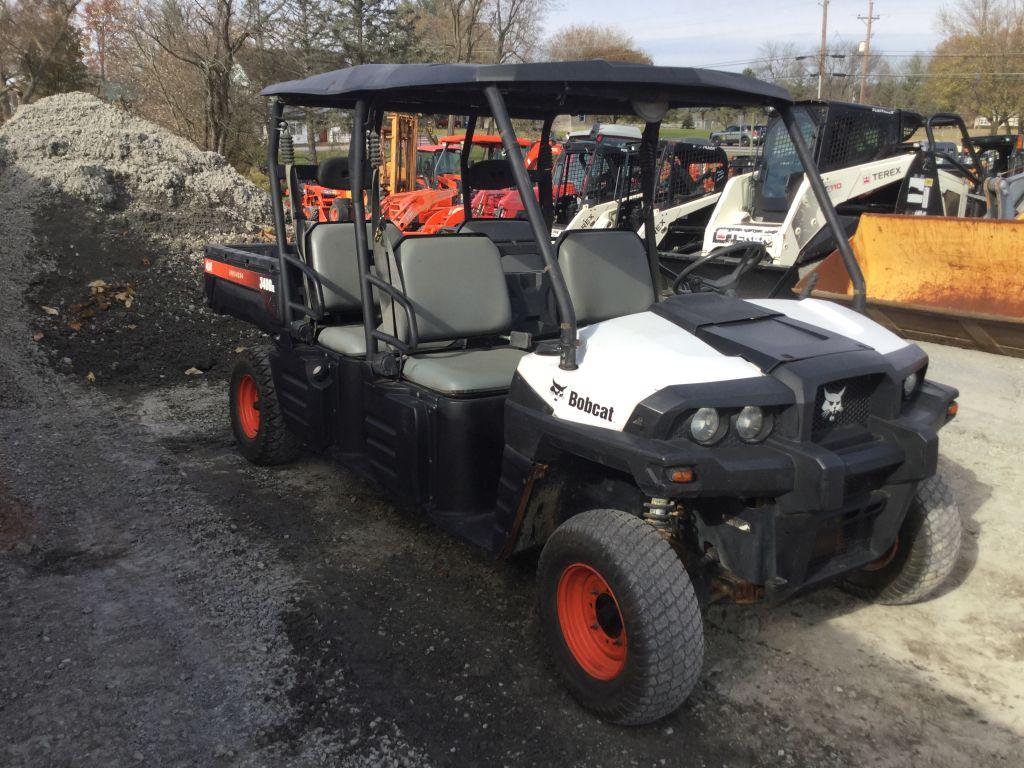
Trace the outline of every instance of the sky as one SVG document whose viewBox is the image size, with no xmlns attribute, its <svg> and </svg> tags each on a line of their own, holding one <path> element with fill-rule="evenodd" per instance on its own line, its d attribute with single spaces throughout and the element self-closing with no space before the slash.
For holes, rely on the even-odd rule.
<svg viewBox="0 0 1024 768">
<path fill-rule="evenodd" d="M 572 24 L 594 23 L 615 26 L 630 35 L 659 65 L 707 66 L 736 71 L 743 70 L 744 62 L 756 58 L 758 49 L 766 40 L 792 42 L 802 49 L 816 50 L 820 41 L 821 7 L 817 0 L 554 0 L 557 4 L 547 17 L 547 33 Z M 936 30 L 935 17 L 944 3 L 940 0 L 874 0 L 874 14 L 881 17 L 873 23 L 872 50 L 896 53 L 930 50 L 941 39 Z M 865 25 L 856 17 L 867 14 L 868 0 L 829 0 L 829 37 L 840 36 L 848 43 L 863 40 Z"/>
</svg>

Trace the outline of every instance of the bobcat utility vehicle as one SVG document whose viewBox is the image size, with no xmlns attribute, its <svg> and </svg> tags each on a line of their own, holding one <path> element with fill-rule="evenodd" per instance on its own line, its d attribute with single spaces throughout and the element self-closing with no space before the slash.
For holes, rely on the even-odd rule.
<svg viewBox="0 0 1024 768">
<path fill-rule="evenodd" d="M 755 251 L 728 280 L 706 281 L 693 269 L 670 296 L 662 287 L 657 251 L 630 230 L 568 230 L 552 243 L 551 157 L 540 152 L 537 196 L 517 144 L 512 119 L 538 121 L 544 148 L 557 114 L 632 114 L 646 121 L 641 144 L 644 215 L 650 223 L 659 123 L 669 109 L 706 106 L 773 107 L 781 114 L 833 230 L 842 232 L 784 90 L 734 73 L 586 61 L 499 65 L 363 65 L 269 87 L 269 165 L 293 160 L 279 129 L 287 106 L 352 110 L 350 173 L 354 220 L 339 223 L 301 222 L 290 232 L 281 213 L 279 183 L 271 176 L 277 240 L 273 245 L 208 245 L 204 262 L 206 299 L 212 309 L 251 321 L 268 334 L 267 346 L 240 357 L 230 383 L 230 419 L 241 454 L 256 464 L 286 463 L 301 449 L 332 450 L 341 462 L 375 481 L 399 503 L 499 558 L 541 547 L 537 580 L 540 626 L 554 667 L 579 703 L 614 723 L 647 723 L 678 709 L 698 680 L 705 651 L 701 607 L 713 600 L 777 600 L 834 582 L 885 604 L 925 599 L 945 580 L 958 556 L 961 519 L 937 471 L 938 431 L 956 412 L 956 391 L 926 379 L 928 356 L 852 309 L 816 300 L 741 301 L 730 293 L 762 253 Z M 469 136 L 480 118 L 494 117 L 508 157 L 465 166 L 475 189 L 502 184 L 518 188 L 528 219 L 466 220 L 455 232 L 405 237 L 380 216 L 374 138 L 385 110 L 466 115 Z M 863 303 L 864 281 L 848 246 L 841 253 Z"/>
</svg>

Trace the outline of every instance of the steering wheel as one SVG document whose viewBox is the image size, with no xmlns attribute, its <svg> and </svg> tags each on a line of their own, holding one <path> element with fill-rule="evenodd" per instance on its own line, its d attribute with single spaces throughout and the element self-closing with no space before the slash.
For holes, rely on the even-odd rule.
<svg viewBox="0 0 1024 768">
<path fill-rule="evenodd" d="M 737 242 L 715 250 L 699 258 L 680 272 L 672 282 L 672 291 L 676 294 L 708 290 L 733 296 L 741 279 L 767 257 L 767 251 L 763 243 L 745 242 Z M 718 279 L 702 277 L 693 273 L 712 262 L 737 253 L 743 254 L 732 272 Z"/>
</svg>

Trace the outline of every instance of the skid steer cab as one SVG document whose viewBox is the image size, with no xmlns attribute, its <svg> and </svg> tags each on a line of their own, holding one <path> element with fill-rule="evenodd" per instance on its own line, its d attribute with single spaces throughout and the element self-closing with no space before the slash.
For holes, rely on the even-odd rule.
<svg viewBox="0 0 1024 768">
<path fill-rule="evenodd" d="M 774 108 L 783 118 L 830 227 L 842 231 L 783 89 L 731 73 L 587 61 L 512 65 L 364 65 L 269 87 L 269 167 L 293 157 L 283 125 L 288 109 L 337 108 L 352 127 L 350 167 L 352 218 L 347 221 L 283 220 L 279 174 L 271 175 L 277 242 L 269 246 L 208 246 L 204 290 L 211 309 L 250 321 L 268 334 L 266 346 L 239 359 L 230 384 L 230 419 L 240 452 L 257 465 L 287 462 L 301 450 L 327 451 L 390 491 L 396 501 L 499 558 L 541 547 L 537 580 L 539 618 L 553 664 L 576 700 L 600 716 L 619 723 L 648 723 L 679 708 L 699 680 L 704 652 L 702 607 L 715 600 L 775 600 L 834 582 L 873 600 L 897 604 L 927 598 L 950 573 L 960 544 L 960 519 L 944 482 L 936 476 L 939 429 L 956 413 L 955 391 L 927 379 L 926 355 L 863 316 L 864 280 L 845 238 L 836 237 L 855 292 L 853 310 L 817 300 L 738 300 L 720 279 L 702 281 L 697 269 L 669 290 L 662 284 L 652 225 L 660 122 L 669 109 L 722 106 Z M 473 162 L 463 152 L 461 175 L 495 188 L 516 187 L 528 218 L 477 221 L 468 206 L 458 228 L 435 235 L 404 235 L 380 214 L 377 146 L 384 110 L 466 115 L 467 146 L 480 119 L 494 119 L 506 149 L 505 158 Z M 550 132 L 558 114 L 621 115 L 640 124 L 638 192 L 649 238 L 624 230 L 565 230 L 554 240 Z M 512 119 L 539 132 L 538 174 L 526 170 Z"/>
</svg>

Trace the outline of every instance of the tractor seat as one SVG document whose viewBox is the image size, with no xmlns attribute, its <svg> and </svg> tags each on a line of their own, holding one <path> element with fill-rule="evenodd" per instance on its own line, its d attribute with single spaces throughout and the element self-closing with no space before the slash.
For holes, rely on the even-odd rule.
<svg viewBox="0 0 1024 768">
<path fill-rule="evenodd" d="M 375 253 L 379 271 L 404 293 L 414 307 L 420 349 L 405 360 L 402 376 L 405 380 L 445 395 L 462 396 L 507 391 L 524 351 L 503 345 L 494 345 L 458 350 L 428 350 L 432 343 L 462 340 L 485 344 L 510 331 L 512 312 L 498 248 L 485 236 L 478 233 L 407 237 L 399 241 L 389 256 L 379 247 Z M 405 311 L 382 294 L 381 305 L 384 330 L 405 341 L 409 340 L 409 321 Z"/>
<path fill-rule="evenodd" d="M 324 327 L 317 338 L 318 343 L 329 350 L 346 356 L 359 357 L 366 355 L 365 333 L 363 323 L 354 325 L 332 326 Z"/>
<path fill-rule="evenodd" d="M 580 326 L 613 318 L 645 311 L 656 301 L 646 249 L 635 231 L 591 230 L 565 230 L 556 243 L 557 259 Z"/>
</svg>

